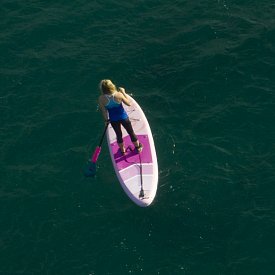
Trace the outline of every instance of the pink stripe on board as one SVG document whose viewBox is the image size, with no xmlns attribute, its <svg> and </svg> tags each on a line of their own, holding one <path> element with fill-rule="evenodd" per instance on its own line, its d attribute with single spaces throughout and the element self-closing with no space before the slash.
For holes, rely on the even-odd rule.
<svg viewBox="0 0 275 275">
<path fill-rule="evenodd" d="M 131 178 L 136 175 L 140 175 L 140 166 L 139 164 L 135 164 L 121 171 L 120 174 L 123 181 L 125 181 Z M 142 174 L 153 174 L 153 165 L 142 165 Z"/>
<path fill-rule="evenodd" d="M 112 152 L 114 156 L 115 161 L 117 165 L 117 169 L 120 170 L 124 169 L 130 166 L 135 163 L 140 163 L 139 154 L 134 150 L 134 146 L 130 139 L 129 135 L 125 137 L 123 137 L 125 146 L 126 149 L 129 145 L 133 150 L 133 151 L 128 150 L 124 156 L 121 153 L 117 144 L 117 142 L 113 142 L 111 145 Z M 139 140 L 143 145 L 143 149 L 140 155 L 142 163 L 152 163 L 152 157 L 151 150 L 148 137 L 147 135 L 136 135 Z"/>
</svg>

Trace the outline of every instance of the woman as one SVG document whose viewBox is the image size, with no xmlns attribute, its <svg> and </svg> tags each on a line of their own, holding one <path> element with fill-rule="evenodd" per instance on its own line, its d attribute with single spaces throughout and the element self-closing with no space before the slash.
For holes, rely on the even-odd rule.
<svg viewBox="0 0 275 275">
<path fill-rule="evenodd" d="M 99 105 L 106 123 L 110 122 L 116 134 L 118 145 L 122 154 L 125 155 L 125 148 L 122 136 L 121 124 L 125 128 L 131 139 L 138 153 L 142 151 L 142 144 L 138 140 L 135 134 L 128 116 L 126 112 L 123 107 L 122 102 L 128 106 L 132 106 L 128 98 L 124 88 L 119 87 L 118 90 L 111 80 L 105 79 L 100 82 L 99 86 L 102 94 L 99 97 Z"/>
</svg>

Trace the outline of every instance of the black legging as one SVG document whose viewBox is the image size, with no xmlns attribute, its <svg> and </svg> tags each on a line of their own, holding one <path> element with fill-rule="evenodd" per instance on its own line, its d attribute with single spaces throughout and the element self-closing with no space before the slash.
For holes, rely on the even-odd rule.
<svg viewBox="0 0 275 275">
<path fill-rule="evenodd" d="M 137 138 L 135 134 L 130 121 L 128 117 L 127 119 L 123 120 L 115 121 L 111 121 L 111 124 L 116 134 L 117 138 L 117 142 L 119 143 L 123 143 L 122 133 L 121 126 L 122 125 L 130 136 L 132 142 L 136 142 L 137 140 Z"/>
</svg>

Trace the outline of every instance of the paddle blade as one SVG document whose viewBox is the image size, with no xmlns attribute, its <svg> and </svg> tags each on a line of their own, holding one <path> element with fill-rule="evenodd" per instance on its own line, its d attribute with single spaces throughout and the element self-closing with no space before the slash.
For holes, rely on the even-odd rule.
<svg viewBox="0 0 275 275">
<path fill-rule="evenodd" d="M 84 172 L 85 176 L 88 177 L 94 176 L 96 173 L 96 163 L 94 162 L 89 161 L 86 169 Z"/>
<path fill-rule="evenodd" d="M 97 146 L 95 150 L 91 159 L 91 162 L 96 163 L 100 153 L 101 149 L 101 147 Z"/>
</svg>

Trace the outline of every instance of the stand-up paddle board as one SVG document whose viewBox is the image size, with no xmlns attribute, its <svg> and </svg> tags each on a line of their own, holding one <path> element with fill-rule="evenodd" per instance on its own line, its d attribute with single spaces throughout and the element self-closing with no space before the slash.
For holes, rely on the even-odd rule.
<svg viewBox="0 0 275 275">
<path fill-rule="evenodd" d="M 145 207 L 151 204 L 155 197 L 158 183 L 158 168 L 157 159 L 153 137 L 149 124 L 144 113 L 139 105 L 131 96 L 127 95 L 132 105 L 130 106 L 123 105 L 126 111 L 132 124 L 135 133 L 139 140 L 143 145 L 143 150 L 139 154 L 136 150 L 130 139 L 130 137 L 122 125 L 123 138 L 126 150 L 125 155 L 122 155 L 117 144 L 116 135 L 111 125 L 108 126 L 107 131 L 107 139 L 109 150 L 114 168 L 119 181 L 122 187 L 131 200 L 138 205 L 142 207 Z"/>
</svg>

